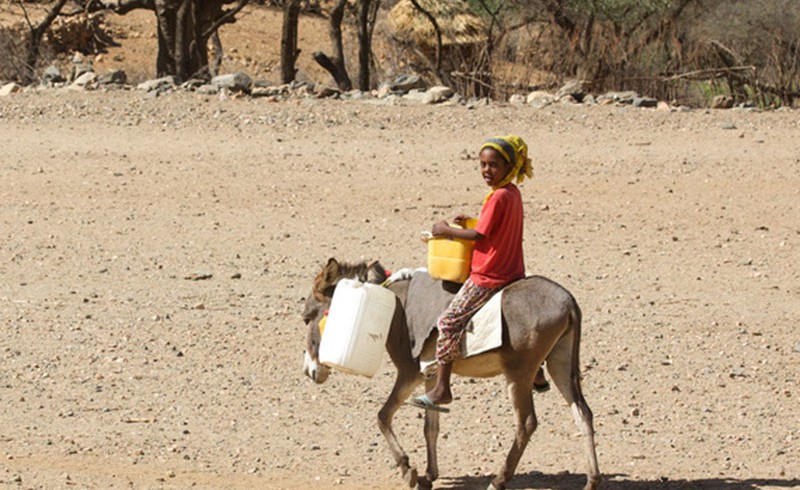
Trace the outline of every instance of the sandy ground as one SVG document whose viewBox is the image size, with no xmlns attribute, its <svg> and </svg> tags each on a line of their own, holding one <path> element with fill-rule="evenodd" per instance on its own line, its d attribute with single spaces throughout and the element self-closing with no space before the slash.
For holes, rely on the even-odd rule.
<svg viewBox="0 0 800 490">
<path fill-rule="evenodd" d="M 531 144 L 537 178 L 522 185 L 526 208 L 525 252 L 529 270 L 556 279 L 575 294 L 585 314 L 582 359 L 586 397 L 595 414 L 598 452 L 606 488 L 620 490 L 703 488 L 725 490 L 800 488 L 800 336 L 800 119 L 797 112 L 660 112 L 619 107 L 554 106 L 538 111 L 528 107 L 390 106 L 368 102 L 223 100 L 180 93 L 154 99 L 135 92 L 82 93 L 51 91 L 0 98 L 0 470 L 0 488 L 17 489 L 217 489 L 402 488 L 375 416 L 394 379 L 389 362 L 373 380 L 335 372 L 322 387 L 301 376 L 305 332 L 299 315 L 313 276 L 330 255 L 343 260 L 379 259 L 389 268 L 424 266 L 426 249 L 416 237 L 435 220 L 478 210 L 485 189 L 477 171 L 476 148 L 485 136 L 517 132 Z M 514 427 L 502 380 L 456 380 L 453 411 L 442 418 L 439 489 L 484 488 L 509 448 Z M 519 466 L 513 489 L 579 489 L 585 468 L 582 441 L 561 398 L 553 391 L 535 397 L 540 425 Z M 415 465 L 425 468 L 421 412 L 407 406 L 397 417 L 396 428 Z"/>
</svg>

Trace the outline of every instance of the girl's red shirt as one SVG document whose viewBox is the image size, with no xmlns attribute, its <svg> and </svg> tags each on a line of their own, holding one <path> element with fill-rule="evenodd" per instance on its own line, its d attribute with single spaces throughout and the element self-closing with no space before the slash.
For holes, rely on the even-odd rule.
<svg viewBox="0 0 800 490">
<path fill-rule="evenodd" d="M 523 238 L 523 206 L 520 190 L 512 183 L 494 191 L 482 208 L 475 230 L 485 237 L 476 241 L 472 256 L 470 277 L 475 285 L 493 288 L 503 286 L 525 276 L 525 269 L 522 244 Z"/>
</svg>

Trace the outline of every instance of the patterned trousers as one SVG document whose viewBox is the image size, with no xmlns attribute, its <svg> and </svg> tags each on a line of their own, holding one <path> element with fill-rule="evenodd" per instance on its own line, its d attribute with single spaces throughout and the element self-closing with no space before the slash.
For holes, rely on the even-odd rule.
<svg viewBox="0 0 800 490">
<path fill-rule="evenodd" d="M 461 340 L 466 327 L 472 317 L 496 293 L 503 287 L 491 288 L 485 288 L 476 285 L 468 278 L 444 312 L 440 316 L 437 322 L 438 334 L 436 354 L 437 361 L 444 363 L 451 362 L 461 356 Z"/>
</svg>

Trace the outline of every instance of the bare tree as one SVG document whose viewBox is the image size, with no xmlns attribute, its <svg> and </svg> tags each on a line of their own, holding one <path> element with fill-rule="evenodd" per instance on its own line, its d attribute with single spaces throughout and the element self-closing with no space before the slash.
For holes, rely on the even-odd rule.
<svg viewBox="0 0 800 490">
<path fill-rule="evenodd" d="M 156 63 L 157 76 L 173 76 L 180 82 L 193 78 L 209 78 L 212 71 L 209 66 L 208 43 L 222 25 L 235 22 L 236 16 L 249 2 L 249 0 L 88 0 L 85 7 L 89 11 L 107 9 L 122 14 L 138 9 L 146 9 L 154 11 L 157 19 L 158 41 L 158 51 Z M 221 54 L 221 43 L 215 39 L 216 51 Z M 232 7 L 225 9 L 224 5 L 236 3 Z"/>
<path fill-rule="evenodd" d="M 321 51 L 313 53 L 314 60 L 329 72 L 333 77 L 339 89 L 344 91 L 348 91 L 352 89 L 352 83 L 346 69 L 344 56 L 341 26 L 347 4 L 347 0 L 339 0 L 331 11 L 329 25 L 329 35 L 333 48 L 333 57 L 331 58 Z"/>
<path fill-rule="evenodd" d="M 296 71 L 295 65 L 299 52 L 297 47 L 299 6 L 300 0 L 286 0 L 284 5 L 281 44 L 281 73 L 282 83 L 289 83 L 295 79 Z"/>
<path fill-rule="evenodd" d="M 35 71 L 39 58 L 42 39 L 44 35 L 58 16 L 68 0 L 59 0 L 52 6 L 43 20 L 34 26 L 23 1 L 18 0 L 28 26 L 30 30 L 22 82 L 26 84 L 32 83 L 36 80 Z"/>
<path fill-rule="evenodd" d="M 358 86 L 360 91 L 368 91 L 370 87 L 371 57 L 371 49 L 373 29 L 378 8 L 381 0 L 359 0 L 358 5 L 358 45 L 359 73 Z"/>
</svg>

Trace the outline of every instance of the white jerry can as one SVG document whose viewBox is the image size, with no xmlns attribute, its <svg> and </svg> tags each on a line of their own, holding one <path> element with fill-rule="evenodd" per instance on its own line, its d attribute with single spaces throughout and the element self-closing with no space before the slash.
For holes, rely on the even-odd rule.
<svg viewBox="0 0 800 490">
<path fill-rule="evenodd" d="M 347 279 L 341 279 L 335 288 L 320 344 L 319 359 L 321 363 L 344 372 L 371 377 L 379 370 L 396 302 L 396 298 L 393 292 L 379 285 Z"/>
</svg>

